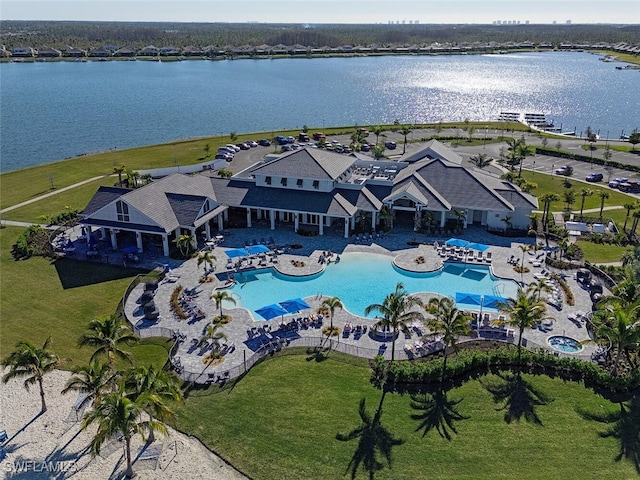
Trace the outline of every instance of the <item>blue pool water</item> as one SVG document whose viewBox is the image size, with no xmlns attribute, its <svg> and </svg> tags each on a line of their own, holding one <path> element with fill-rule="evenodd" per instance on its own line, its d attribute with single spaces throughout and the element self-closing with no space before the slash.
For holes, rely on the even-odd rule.
<svg viewBox="0 0 640 480">
<path fill-rule="evenodd" d="M 548 340 L 549 345 L 553 348 L 560 351 L 567 353 L 575 353 L 579 352 L 583 350 L 583 346 L 580 345 L 578 341 L 570 337 L 562 336 L 551 336 Z"/>
<path fill-rule="evenodd" d="M 409 293 L 434 292 L 455 298 L 455 293 L 460 292 L 508 297 L 514 296 L 517 288 L 515 282 L 498 279 L 492 276 L 488 266 L 460 264 L 448 264 L 440 271 L 428 273 L 417 273 L 404 271 L 394 266 L 391 257 L 379 254 L 363 253 L 348 253 L 341 255 L 341 262 L 329 264 L 324 272 L 303 278 L 283 275 L 270 268 L 236 275 L 236 283 L 230 290 L 238 305 L 253 311 L 263 306 L 298 297 L 314 297 L 319 294 L 326 296 L 338 296 L 349 312 L 363 316 L 366 306 L 375 303 L 382 303 L 386 295 L 392 292 L 398 282 L 402 282 Z M 471 308 L 462 304 L 459 308 Z"/>
</svg>

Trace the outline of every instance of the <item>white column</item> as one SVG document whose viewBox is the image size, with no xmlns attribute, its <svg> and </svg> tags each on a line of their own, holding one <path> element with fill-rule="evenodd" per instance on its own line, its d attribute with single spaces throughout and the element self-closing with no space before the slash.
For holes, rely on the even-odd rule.
<svg viewBox="0 0 640 480">
<path fill-rule="evenodd" d="M 110 236 L 112 249 L 117 250 L 118 247 L 117 242 L 117 236 L 114 229 L 110 229 Z"/>
<path fill-rule="evenodd" d="M 142 253 L 143 249 L 142 240 L 142 234 L 138 231 L 136 231 L 136 241 L 138 252 L 138 253 Z"/>
<path fill-rule="evenodd" d="M 224 210 L 226 211 L 222 214 L 218 214 L 217 218 L 218 222 L 218 230 L 222 231 L 224 228 L 223 220 L 224 214 L 228 211 Z"/>
<path fill-rule="evenodd" d="M 349 225 L 350 223 L 349 218 L 345 218 L 344 221 L 344 238 L 347 239 L 349 238 Z"/>
<path fill-rule="evenodd" d="M 205 230 L 207 239 L 211 238 L 211 230 L 210 221 L 207 221 L 205 224 Z"/>
<path fill-rule="evenodd" d="M 100 230 L 100 238 L 103 239 L 105 238 L 105 233 L 106 235 L 105 229 L 104 227 L 100 227 L 99 232 Z"/>
<path fill-rule="evenodd" d="M 440 227 L 444 227 L 446 222 L 446 211 L 443 211 L 441 212 Z"/>
<path fill-rule="evenodd" d="M 350 220 L 350 228 L 353 229 L 355 228 L 355 217 L 350 217 L 349 222 Z"/>
<path fill-rule="evenodd" d="M 466 210 L 465 217 L 463 223 L 463 228 L 467 228 L 469 216 L 473 214 L 473 211 L 471 210 Z"/>
<path fill-rule="evenodd" d="M 168 257 L 170 252 L 169 250 L 169 246 L 168 235 L 166 234 L 162 234 L 163 251 L 163 255 L 166 257 Z"/>
<path fill-rule="evenodd" d="M 227 209 L 223 211 L 223 216 L 224 220 L 228 220 L 228 209 Z"/>
<path fill-rule="evenodd" d="M 262 209 L 257 209 L 257 220 L 261 220 L 262 218 Z"/>
<path fill-rule="evenodd" d="M 373 232 L 374 230 L 375 232 L 376 228 L 377 212 L 373 211 L 372 213 L 371 211 L 371 218 L 372 222 L 371 226 Z"/>
<path fill-rule="evenodd" d="M 321 237 L 324 233 L 324 225 L 325 217 L 324 215 L 320 215 L 319 227 L 319 234 Z"/>
<path fill-rule="evenodd" d="M 299 228 L 299 215 L 298 213 L 294 213 L 294 231 L 297 232 Z"/>
<path fill-rule="evenodd" d="M 251 228 L 252 224 L 251 223 L 251 209 L 249 208 L 247 208 L 247 227 L 250 228 Z"/>
<path fill-rule="evenodd" d="M 275 226 L 276 214 L 275 210 L 271 209 L 270 211 L 269 209 L 270 224 L 270 228 L 271 230 L 275 230 Z"/>
</svg>

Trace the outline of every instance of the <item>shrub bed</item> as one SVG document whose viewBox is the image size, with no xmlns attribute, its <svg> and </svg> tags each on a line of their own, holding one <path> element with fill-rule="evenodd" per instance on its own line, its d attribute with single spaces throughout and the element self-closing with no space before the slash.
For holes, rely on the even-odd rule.
<svg viewBox="0 0 640 480">
<path fill-rule="evenodd" d="M 640 370 L 636 370 L 625 376 L 613 376 L 595 364 L 570 357 L 557 357 L 550 352 L 522 350 L 520 366 L 518 363 L 518 351 L 514 348 L 501 347 L 488 351 L 460 351 L 457 355 L 449 357 L 444 375 L 442 377 L 442 357 L 428 362 L 418 362 L 400 361 L 388 362 L 381 356 L 377 356 L 372 362 L 372 382 L 376 385 L 403 391 L 412 385 L 436 383 L 442 380 L 450 381 L 487 373 L 496 369 L 519 371 L 525 373 L 542 374 L 574 381 L 584 381 L 585 385 L 620 392 L 630 391 L 640 387 Z"/>
</svg>

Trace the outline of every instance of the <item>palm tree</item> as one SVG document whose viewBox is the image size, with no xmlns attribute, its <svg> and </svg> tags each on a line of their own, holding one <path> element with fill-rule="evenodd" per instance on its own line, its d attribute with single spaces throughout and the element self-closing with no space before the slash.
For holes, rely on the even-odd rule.
<svg viewBox="0 0 640 480">
<path fill-rule="evenodd" d="M 372 126 L 368 129 L 376 136 L 376 145 L 378 145 L 380 135 L 384 132 L 384 128 L 380 125 L 374 125 L 376 126 Z"/>
<path fill-rule="evenodd" d="M 536 295 L 537 300 L 540 300 L 541 294 L 543 292 L 548 293 L 552 291 L 552 288 L 546 278 L 541 278 L 534 282 L 529 284 L 526 291 Z"/>
<path fill-rule="evenodd" d="M 41 400 L 41 413 L 47 412 L 47 408 L 45 400 L 45 394 L 43 386 L 43 379 L 44 375 L 54 370 L 58 365 L 64 361 L 49 349 L 51 338 L 49 336 L 40 349 L 29 342 L 23 341 L 18 342 L 14 351 L 5 358 L 0 363 L 3 367 L 8 367 L 9 371 L 2 377 L 3 384 L 15 378 L 25 378 L 23 385 L 28 392 L 31 385 L 38 383 Z"/>
<path fill-rule="evenodd" d="M 392 341 L 392 362 L 395 357 L 395 342 L 399 329 L 408 336 L 410 332 L 407 322 L 414 320 L 423 318 L 422 314 L 417 311 L 409 311 L 410 308 L 421 305 L 421 301 L 416 297 L 408 295 L 403 285 L 400 281 L 396 286 L 395 291 L 387 296 L 381 304 L 372 304 L 366 307 L 364 313 L 368 315 L 373 312 L 377 312 L 381 314 L 383 318 L 378 319 L 371 328 L 375 331 L 391 329 L 393 334 Z"/>
<path fill-rule="evenodd" d="M 216 354 L 220 349 L 220 341 L 229 339 L 225 333 L 218 331 L 221 325 L 218 323 L 209 323 L 205 328 L 202 335 L 197 344 L 198 348 L 202 347 L 211 341 L 211 349 L 213 354 Z"/>
<path fill-rule="evenodd" d="M 175 241 L 178 248 L 183 257 L 185 257 L 189 255 L 193 246 L 193 235 L 189 234 L 181 234 Z"/>
<path fill-rule="evenodd" d="M 517 247 L 522 251 L 521 270 L 520 269 L 521 277 L 521 284 L 524 284 L 523 277 L 525 264 L 524 266 L 525 254 L 525 253 L 530 250 L 531 246 L 526 244 L 522 244 Z"/>
<path fill-rule="evenodd" d="M 465 210 L 453 210 L 453 213 L 456 218 L 456 229 L 461 232 L 461 222 L 463 222 L 466 218 L 466 214 Z"/>
<path fill-rule="evenodd" d="M 198 255 L 197 265 L 198 267 L 202 264 L 204 264 L 204 268 L 205 272 L 205 279 L 211 271 L 206 267 L 212 268 L 214 262 L 217 258 L 209 251 L 204 251 Z"/>
<path fill-rule="evenodd" d="M 548 226 L 548 215 L 549 217 L 551 203 L 559 200 L 559 196 L 554 193 L 548 193 L 541 196 L 540 199 L 543 203 L 543 224 L 546 230 Z"/>
<path fill-rule="evenodd" d="M 512 225 L 512 217 L 509 215 L 505 215 L 501 220 L 505 225 L 505 231 L 511 229 Z"/>
<path fill-rule="evenodd" d="M 517 328 L 519 333 L 518 338 L 518 361 L 520 361 L 521 350 L 522 346 L 522 337 L 525 329 L 530 328 L 536 324 L 547 318 L 546 313 L 546 307 L 544 303 L 537 299 L 534 293 L 518 288 L 516 297 L 507 299 L 506 302 L 499 304 L 499 310 L 507 315 L 504 319 L 497 319 L 494 323 L 501 325 L 508 325 Z"/>
<path fill-rule="evenodd" d="M 481 169 L 488 167 L 493 162 L 493 158 L 488 157 L 488 155 L 484 153 L 480 153 L 470 157 L 470 161 L 476 168 Z"/>
<path fill-rule="evenodd" d="M 329 312 L 330 320 L 330 336 L 333 331 L 333 320 L 336 308 L 342 310 L 344 307 L 339 297 L 334 296 L 334 297 L 324 299 L 320 307 L 321 309 L 325 309 Z"/>
<path fill-rule="evenodd" d="M 633 215 L 633 219 L 632 226 L 630 231 L 630 235 L 633 236 L 635 235 L 638 225 L 640 221 L 640 211 L 636 211 Z"/>
<path fill-rule="evenodd" d="M 580 216 L 582 217 L 584 206 L 585 201 L 587 196 L 592 196 L 594 192 L 590 189 L 585 187 L 580 189 L 579 195 L 581 196 L 582 200 L 581 199 Z"/>
<path fill-rule="evenodd" d="M 122 184 L 122 174 L 126 172 L 127 170 L 126 166 L 124 165 L 120 165 L 118 166 L 114 166 L 113 171 L 114 173 L 118 174 L 118 185 L 121 186 Z"/>
<path fill-rule="evenodd" d="M 403 135 L 404 137 L 403 152 L 402 154 L 404 155 L 406 151 L 407 137 L 412 131 L 409 127 L 408 125 L 402 125 L 400 129 L 399 128 L 399 133 Z"/>
<path fill-rule="evenodd" d="M 626 231 L 627 224 L 631 211 L 639 207 L 640 202 L 636 201 L 632 203 L 629 202 L 624 204 L 623 206 L 626 210 L 626 215 L 624 224 L 623 229 L 623 231 Z"/>
<path fill-rule="evenodd" d="M 227 291 L 223 291 L 217 290 L 219 291 L 214 292 L 210 298 L 214 300 L 216 305 L 216 308 L 220 310 L 220 320 L 224 319 L 223 314 L 222 306 L 224 301 L 228 301 L 234 305 L 236 305 L 236 301 L 234 297 Z"/>
<path fill-rule="evenodd" d="M 640 344 L 640 320 L 638 320 L 638 312 L 640 305 L 636 304 L 630 308 L 624 302 L 607 304 L 604 308 L 604 315 L 596 326 L 595 333 L 595 337 L 600 341 L 606 340 L 616 352 L 616 356 L 613 362 L 610 373 L 614 376 L 618 374 L 618 367 L 622 354 L 629 349 L 637 349 Z"/>
<path fill-rule="evenodd" d="M 91 347 L 96 349 L 91 357 L 91 361 L 99 355 L 106 355 L 108 359 L 109 371 L 114 372 L 114 362 L 116 356 L 132 363 L 132 358 L 130 353 L 120 348 L 125 345 L 129 346 L 138 342 L 138 338 L 133 334 L 122 318 L 114 314 L 108 317 L 92 320 L 89 324 L 88 328 L 89 332 L 81 336 L 78 343 L 80 347 L 86 346 Z"/>
<path fill-rule="evenodd" d="M 450 347 L 455 350 L 457 349 L 457 340 L 459 336 L 467 334 L 469 330 L 468 325 L 471 320 L 471 316 L 456 308 L 455 302 L 450 297 L 443 297 L 439 298 L 431 298 L 427 305 L 426 311 L 434 317 L 427 320 L 426 325 L 434 334 L 442 334 L 442 340 L 444 344 L 444 354 L 442 374 L 443 381 L 446 372 L 447 354 Z"/>
<path fill-rule="evenodd" d="M 563 193 L 563 200 L 565 201 L 566 205 L 566 210 L 569 211 L 571 210 L 571 206 L 574 204 L 575 200 L 575 192 L 572 190 L 568 190 L 564 192 Z"/>
<path fill-rule="evenodd" d="M 374 159 L 378 160 L 384 156 L 384 152 L 385 150 L 384 146 L 377 144 L 372 148 L 372 154 L 374 158 Z"/>
<path fill-rule="evenodd" d="M 93 455 L 99 454 L 102 445 L 114 437 L 121 436 L 125 442 L 125 453 L 127 465 L 125 474 L 126 478 L 132 478 L 134 474 L 131 455 L 131 438 L 138 433 L 144 439 L 144 432 L 158 431 L 166 435 L 167 431 L 165 425 L 156 420 L 142 421 L 141 416 L 145 406 L 149 403 L 149 393 L 143 393 L 134 400 L 128 397 L 124 384 L 117 389 L 100 397 L 94 408 L 86 414 L 82 423 L 82 429 L 85 430 L 94 423 L 98 424 L 96 432 L 90 444 L 91 451 Z"/>
<path fill-rule="evenodd" d="M 158 369 L 152 365 L 130 369 L 125 375 L 125 387 L 128 397 L 134 401 L 143 396 L 145 401 L 144 408 L 151 412 L 149 414 L 151 420 L 152 416 L 166 422 L 175 420 L 175 414 L 168 406 L 168 402 L 178 402 L 183 400 L 184 396 L 180 386 L 180 379 L 174 374 L 165 370 Z M 154 433 L 155 432 L 151 431 L 149 441 L 153 441 Z"/>
<path fill-rule="evenodd" d="M 606 199 L 610 197 L 610 195 L 608 191 L 604 190 L 598 190 L 597 193 L 601 200 L 600 211 L 600 218 L 602 218 L 603 211 L 605 200 Z"/>
<path fill-rule="evenodd" d="M 90 402 L 94 405 L 100 396 L 108 392 L 111 388 L 115 376 L 110 370 L 109 365 L 94 359 L 87 365 L 74 368 L 74 375 L 68 379 L 61 393 L 66 394 L 72 391 L 83 393 L 87 395 L 80 406 L 81 407 Z"/>
<path fill-rule="evenodd" d="M 393 227 L 393 213 L 392 209 L 385 205 L 380 211 L 380 217 L 384 222 L 386 227 L 390 229 Z"/>
<path fill-rule="evenodd" d="M 358 223 L 362 232 L 365 232 L 367 229 L 367 223 L 370 217 L 370 213 L 366 211 L 362 210 L 358 210 L 357 214 L 356 215 L 356 223 Z"/>
</svg>

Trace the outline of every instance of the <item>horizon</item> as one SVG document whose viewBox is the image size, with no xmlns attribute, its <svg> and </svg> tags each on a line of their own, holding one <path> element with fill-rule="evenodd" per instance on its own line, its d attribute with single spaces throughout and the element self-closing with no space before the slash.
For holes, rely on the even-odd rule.
<svg viewBox="0 0 640 480">
<path fill-rule="evenodd" d="M 300 2 L 289 0 L 262 1 L 258 0 L 189 0 L 182 2 L 174 0 L 2 0 L 0 14 L 1 21 L 49 21 L 165 23 L 294 24 L 310 25 L 343 24 L 422 25 L 496 25 L 496 21 L 503 25 L 632 25 L 640 23 L 640 4 L 635 0 L 613 0 L 604 4 L 599 0 L 540 0 L 534 3 L 524 0 L 452 0 L 445 2 L 434 0 L 397 0 L 391 9 L 388 2 L 380 0 L 307 0 L 302 9 Z"/>
</svg>

